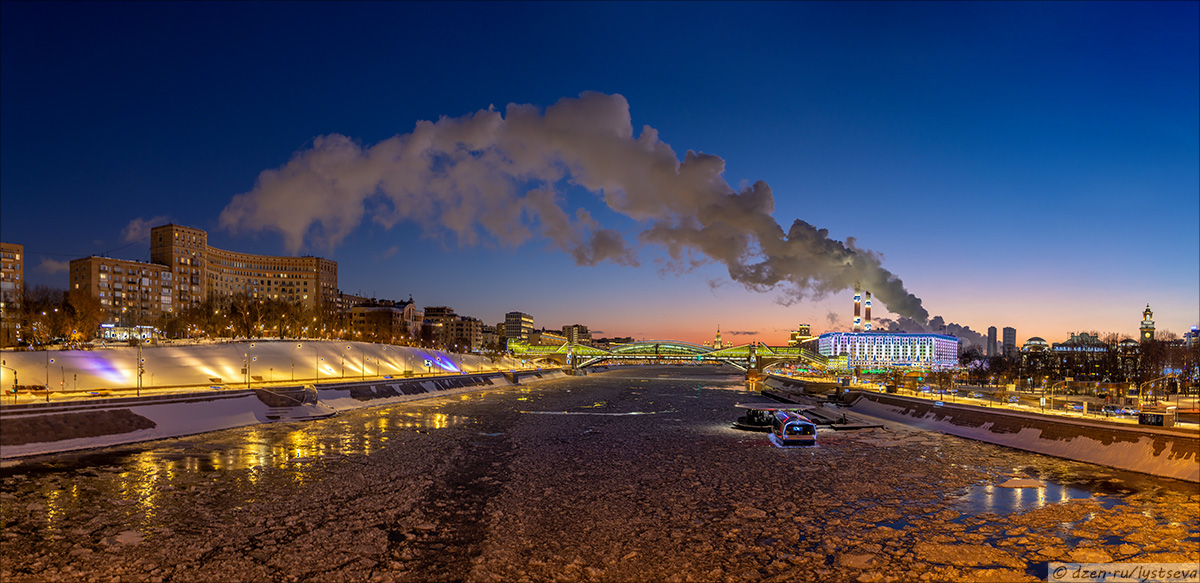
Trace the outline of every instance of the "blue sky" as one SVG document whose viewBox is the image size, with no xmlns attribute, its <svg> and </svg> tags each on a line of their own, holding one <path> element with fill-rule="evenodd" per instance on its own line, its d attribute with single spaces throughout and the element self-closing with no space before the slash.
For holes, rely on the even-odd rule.
<svg viewBox="0 0 1200 583">
<path fill-rule="evenodd" d="M 92 253 L 147 260 L 150 245 L 122 238 L 130 223 L 160 219 L 206 229 L 214 247 L 265 254 L 288 254 L 284 239 L 272 231 L 227 230 L 219 218 L 235 196 L 252 191 L 261 172 L 280 167 L 323 135 L 342 134 L 366 147 L 413 130 L 416 123 L 524 103 L 543 109 L 589 90 L 626 99 L 635 137 L 650 125 L 681 159 L 689 149 L 723 158 L 725 181 L 735 189 L 762 179 L 774 192 L 774 218 L 785 230 L 797 218 L 875 252 L 931 314 L 984 333 L 989 325 L 1017 327 L 1019 340 L 1037 335 L 1053 341 L 1084 329 L 1134 334 L 1144 304 L 1152 304 L 1159 326 L 1181 334 L 1200 320 L 1200 75 L 1197 3 L 255 3 L 3 3 L 0 21 L 0 239 L 26 245 L 29 283 L 66 287 L 60 264 Z M 540 237 L 511 246 L 485 234 L 472 246 L 442 227 L 401 222 L 388 229 L 367 219 L 334 248 L 309 241 L 301 252 L 336 259 L 343 291 L 442 306 L 495 323 L 510 309 L 531 313 L 539 327 L 581 322 L 610 335 L 706 341 L 718 325 L 735 339 L 780 343 L 802 321 L 822 331 L 849 327 L 849 290 L 783 306 L 780 291 L 747 291 L 718 263 L 664 274 L 665 249 L 636 241 L 645 224 L 607 207 L 598 195 L 565 183 L 558 201 L 569 214 L 580 208 L 634 245 L 639 267 L 606 262 L 584 267 Z"/>
</svg>

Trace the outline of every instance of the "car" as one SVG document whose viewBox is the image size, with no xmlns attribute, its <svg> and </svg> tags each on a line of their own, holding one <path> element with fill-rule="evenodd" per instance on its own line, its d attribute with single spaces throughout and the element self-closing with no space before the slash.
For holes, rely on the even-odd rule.
<svg viewBox="0 0 1200 583">
<path fill-rule="evenodd" d="M 1019 397 L 1015 395 L 1011 396 L 1009 396 L 1007 400 L 1010 403 L 1018 403 L 1019 401 Z"/>
<path fill-rule="evenodd" d="M 978 392 L 972 392 L 967 395 L 971 398 L 983 398 L 983 397 L 982 393 Z"/>
<path fill-rule="evenodd" d="M 1132 407 L 1124 407 L 1120 414 L 1132 416 L 1137 416 L 1139 413 L 1139 409 Z"/>
<path fill-rule="evenodd" d="M 1083 411 L 1085 406 L 1081 403 L 1068 403 L 1066 408 L 1070 410 L 1077 411 Z"/>
<path fill-rule="evenodd" d="M 1120 415 L 1122 408 L 1116 405 L 1104 405 L 1101 410 L 1103 414 L 1110 415 Z"/>
</svg>

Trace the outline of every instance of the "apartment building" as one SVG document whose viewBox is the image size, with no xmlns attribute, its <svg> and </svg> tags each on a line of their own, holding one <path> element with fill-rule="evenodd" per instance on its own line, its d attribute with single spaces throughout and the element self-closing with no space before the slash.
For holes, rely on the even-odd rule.
<svg viewBox="0 0 1200 583">
<path fill-rule="evenodd" d="M 25 262 L 23 245 L 0 242 L 0 347 L 14 346 L 22 340 L 21 327 L 21 307 L 24 295 L 24 270 Z"/>
</svg>

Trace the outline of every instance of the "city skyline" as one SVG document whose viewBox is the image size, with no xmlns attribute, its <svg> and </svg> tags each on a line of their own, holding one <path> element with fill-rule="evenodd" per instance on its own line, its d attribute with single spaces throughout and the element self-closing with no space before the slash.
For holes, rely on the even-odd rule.
<svg viewBox="0 0 1200 583">
<path fill-rule="evenodd" d="M 787 288 L 753 292 L 731 277 L 731 266 L 755 266 L 762 256 L 721 262 L 701 245 L 672 258 L 671 245 L 648 235 L 657 215 L 617 204 L 578 167 L 557 158 L 558 175 L 518 174 L 513 186 L 524 206 L 506 221 L 500 208 L 453 206 L 435 213 L 417 213 L 369 195 L 363 216 L 342 215 L 352 196 L 288 197 L 270 213 L 243 212 L 247 201 L 267 202 L 273 172 L 320 152 L 371 151 L 429 119 L 451 130 L 482 120 L 511 128 L 526 104 L 536 122 L 560 104 L 617 104 L 600 112 L 628 120 L 631 141 L 658 141 L 685 168 L 689 149 L 717 158 L 696 166 L 728 201 L 756 200 L 785 232 L 796 219 L 867 258 L 898 278 L 929 314 L 986 335 L 988 326 L 1016 328 L 1018 346 L 1033 335 L 1055 343 L 1085 329 L 1136 336 L 1142 309 L 1150 304 L 1159 328 L 1181 335 L 1200 320 L 1200 263 L 1196 4 L 746 5 L 456 5 L 476 17 L 453 25 L 442 22 L 455 10 L 436 5 L 88 5 L 4 4 L 2 240 L 25 245 L 27 282 L 65 288 L 69 260 L 95 254 L 146 261 L 149 228 L 168 222 L 205 229 L 213 247 L 263 255 L 312 254 L 337 261 L 342 292 L 445 306 L 493 325 L 511 310 L 531 314 L 537 328 L 583 323 L 596 335 L 707 341 L 719 325 L 727 342 L 782 344 L 799 323 L 811 324 L 815 333 L 850 329 L 852 292 L 836 277 L 792 289 L 807 295 L 793 304 Z M 636 47 L 605 41 L 609 29 L 632 34 L 640 21 L 663 24 L 663 34 Z M 551 29 L 551 41 L 576 50 L 538 52 L 538 41 L 520 35 L 564 19 L 588 24 Z M 329 43 L 304 40 L 338 28 L 367 27 L 371 34 L 318 36 Z M 251 34 L 265 17 L 282 24 L 271 38 Z M 897 318 L 876 290 L 875 319 Z M 518 34 L 500 34 L 481 22 L 504 22 Z M 514 58 L 480 58 L 485 45 Z M 386 35 L 388 25 L 405 26 L 404 39 Z M 717 49 L 703 33 L 728 35 Z M 721 72 L 741 72 L 746 79 L 719 79 Z M 585 111 L 573 119 L 598 120 L 600 113 Z M 363 174 L 334 168 L 341 179 Z"/>
</svg>

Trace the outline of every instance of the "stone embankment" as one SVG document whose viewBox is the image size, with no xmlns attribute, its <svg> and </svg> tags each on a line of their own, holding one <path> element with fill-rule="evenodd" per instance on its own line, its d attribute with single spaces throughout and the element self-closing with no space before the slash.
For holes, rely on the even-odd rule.
<svg viewBox="0 0 1200 583">
<path fill-rule="evenodd" d="M 1149 427 L 1010 411 L 987 407 L 933 401 L 890 394 L 852 391 L 842 397 L 843 403 L 856 413 L 920 428 L 1067 459 L 1200 483 L 1200 434 L 1194 429 Z M 796 388 L 779 388 L 779 395 L 798 394 Z"/>
<path fill-rule="evenodd" d="M 341 411 L 392 404 L 412 400 L 501 387 L 564 376 L 560 370 L 522 372 L 499 372 L 469 375 L 404 379 L 371 380 L 322 384 L 308 390 L 315 398 L 305 400 L 303 387 L 273 387 L 269 389 L 209 390 L 201 392 L 139 397 L 106 398 L 89 401 L 38 403 L 7 406 L 0 412 L 0 460 L 125 444 L 203 433 L 268 422 L 311 419 L 331 416 Z"/>
</svg>

